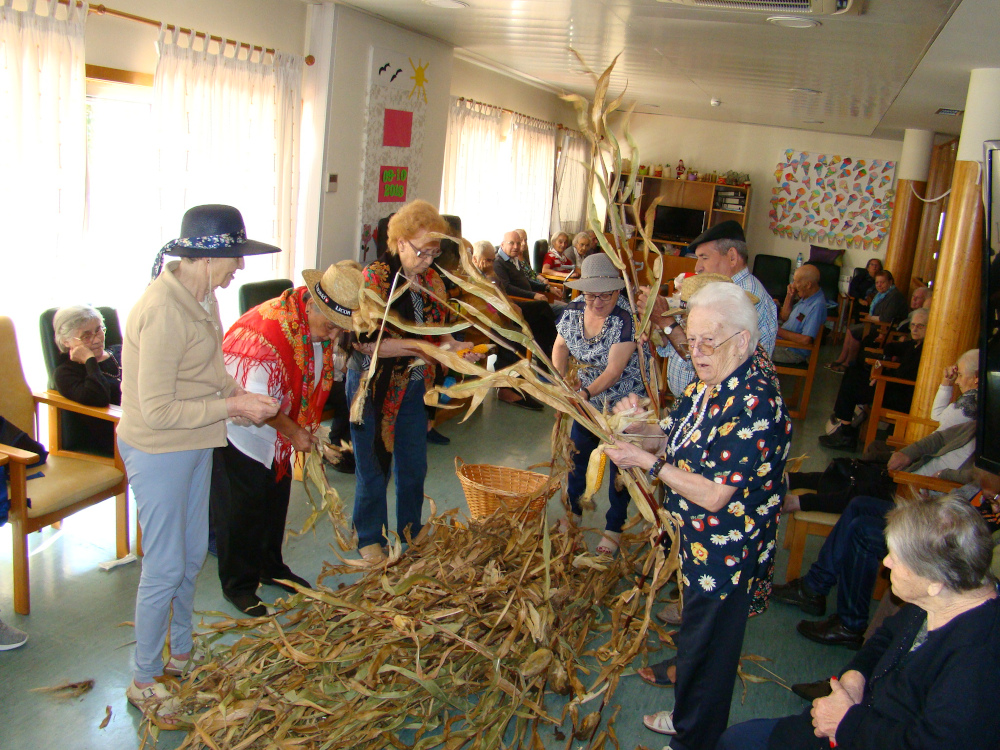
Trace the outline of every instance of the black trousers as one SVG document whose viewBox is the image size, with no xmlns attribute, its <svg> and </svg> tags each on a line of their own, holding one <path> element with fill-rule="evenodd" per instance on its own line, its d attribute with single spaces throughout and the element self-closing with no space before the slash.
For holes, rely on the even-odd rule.
<svg viewBox="0 0 1000 750">
<path fill-rule="evenodd" d="M 283 578 L 291 571 L 283 562 L 281 550 L 291 486 L 291 467 L 278 482 L 275 467 L 266 467 L 229 444 L 214 450 L 210 502 L 217 543 L 219 576 L 223 592 L 228 595 L 254 594 L 262 577 Z"/>
<path fill-rule="evenodd" d="M 332 445 L 339 446 L 342 440 L 350 444 L 351 440 L 349 414 L 349 405 L 346 400 L 345 387 L 345 379 L 334 380 L 326 405 L 326 409 L 332 409 L 334 413 L 331 424 L 330 441 Z"/>
<path fill-rule="evenodd" d="M 860 404 L 870 406 L 874 398 L 875 387 L 870 385 L 871 367 L 863 362 L 854 362 L 844 373 L 834 406 L 834 415 L 841 420 L 852 420 L 856 406 Z M 887 382 L 882 407 L 908 413 L 913 393 L 913 386 Z"/>
<path fill-rule="evenodd" d="M 712 750 L 727 727 L 734 686 L 748 617 L 751 597 L 743 583 L 723 599 L 703 591 L 697 580 L 696 565 L 693 574 L 689 575 L 692 585 L 685 589 L 683 622 L 676 638 L 677 648 L 675 698 L 673 721 L 677 733 L 668 745 L 675 750 Z M 750 574 L 754 568 L 745 566 L 744 575 Z"/>
<path fill-rule="evenodd" d="M 789 477 L 789 490 L 804 489 L 814 490 L 814 493 L 799 495 L 799 501 L 801 510 L 842 514 L 851 498 L 845 497 L 843 492 L 821 492 L 821 482 L 824 472 L 790 472 Z"/>
</svg>

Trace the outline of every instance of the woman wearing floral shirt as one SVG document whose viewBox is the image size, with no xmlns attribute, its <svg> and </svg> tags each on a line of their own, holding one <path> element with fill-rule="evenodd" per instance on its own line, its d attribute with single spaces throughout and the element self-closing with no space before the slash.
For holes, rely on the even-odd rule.
<svg viewBox="0 0 1000 750">
<path fill-rule="evenodd" d="M 675 735 L 670 746 L 676 750 L 713 747 L 726 727 L 747 617 L 757 577 L 774 553 L 774 529 L 784 491 L 783 473 L 791 438 L 791 425 L 777 386 L 752 358 L 758 339 L 756 312 L 742 290 L 731 284 L 709 284 L 689 302 L 687 337 L 698 380 L 688 386 L 672 413 L 639 446 L 621 441 L 605 452 L 620 468 L 639 466 L 666 485 L 665 507 L 679 520 L 682 542 L 682 572 L 686 588 L 683 623 L 676 639 L 677 656 L 669 671 L 676 690 L 674 709 L 644 717 L 644 725 L 656 732 Z M 616 412 L 636 407 L 637 400 L 632 396 L 616 405 Z"/>
</svg>

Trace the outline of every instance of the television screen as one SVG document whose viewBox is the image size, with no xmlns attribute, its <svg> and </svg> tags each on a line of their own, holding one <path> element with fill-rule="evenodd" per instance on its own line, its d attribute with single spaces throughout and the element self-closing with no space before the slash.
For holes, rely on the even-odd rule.
<svg viewBox="0 0 1000 750">
<path fill-rule="evenodd" d="M 706 211 L 702 210 L 660 205 L 655 210 L 653 229 L 653 238 L 677 241 L 692 241 L 705 230 Z"/>
<path fill-rule="evenodd" d="M 1000 141 L 989 141 L 984 144 L 984 184 L 986 191 L 984 226 L 982 283 L 982 311 L 980 331 L 980 366 L 976 455 L 976 464 L 989 472 L 1000 473 L 1000 437 L 997 433 L 997 427 L 1000 423 Z"/>
</svg>

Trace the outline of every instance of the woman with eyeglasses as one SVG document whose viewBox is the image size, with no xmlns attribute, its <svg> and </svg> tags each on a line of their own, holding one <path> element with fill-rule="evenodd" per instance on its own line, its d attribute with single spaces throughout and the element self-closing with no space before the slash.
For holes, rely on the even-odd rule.
<svg viewBox="0 0 1000 750">
<path fill-rule="evenodd" d="M 684 614 L 676 640 L 677 657 L 644 670 L 643 678 L 656 685 L 675 686 L 674 708 L 644 716 L 644 725 L 654 732 L 677 736 L 671 745 L 678 748 L 713 748 L 726 727 L 747 619 L 759 578 L 765 576 L 774 553 L 776 524 L 784 490 L 783 472 L 791 440 L 791 424 L 775 380 L 759 366 L 755 353 L 759 337 L 756 309 L 742 289 L 730 282 L 708 283 L 688 301 L 686 335 L 697 380 L 688 386 L 670 414 L 658 424 L 635 429 L 635 440 L 620 440 L 605 452 L 620 468 L 639 467 L 665 488 L 665 509 L 680 520 Z M 634 394 L 615 406 L 616 413 L 639 408 L 638 398 Z"/>
<path fill-rule="evenodd" d="M 553 347 L 552 360 L 558 372 L 566 376 L 571 356 L 578 365 L 579 393 L 600 411 L 608 404 L 614 404 L 629 394 L 644 394 L 631 307 L 621 291 L 625 285 L 618 270 L 605 253 L 599 252 L 583 260 L 581 278 L 566 285 L 583 293 L 569 304 L 557 323 L 558 336 Z M 575 421 L 571 431 L 571 438 L 577 450 L 568 480 L 567 491 L 571 508 L 571 517 L 563 521 L 563 527 L 582 522 L 581 498 L 586 488 L 586 472 L 590 456 L 599 443 L 598 438 Z M 613 556 L 617 551 L 623 525 L 627 517 L 629 498 L 627 490 L 616 488 L 617 467 L 612 463 L 609 484 L 609 503 L 604 534 L 596 549 L 598 554 Z M 646 361 L 651 362 L 651 354 L 646 350 Z"/>
<path fill-rule="evenodd" d="M 99 407 L 121 404 L 121 344 L 105 348 L 105 324 L 101 313 L 90 305 L 75 305 L 61 308 L 56 312 L 53 322 L 55 343 L 61 353 L 54 374 L 56 388 L 62 396 L 85 405 Z M 81 415 L 66 413 L 63 429 L 73 434 L 65 437 L 64 442 L 104 455 L 114 455 L 114 427 L 111 422 Z"/>
<path fill-rule="evenodd" d="M 373 565 L 384 562 L 388 528 L 387 491 L 390 469 L 394 471 L 396 494 L 396 532 L 405 544 L 407 535 L 414 540 L 420 532 L 427 462 L 427 414 L 424 407 L 424 395 L 434 382 L 435 364 L 424 362 L 424 352 L 409 343 L 414 340 L 430 341 L 455 352 L 465 346 L 448 333 L 426 337 L 404 331 L 387 322 L 378 345 L 379 329 L 358 336 L 347 368 L 346 397 L 353 404 L 378 346 L 376 367 L 371 380 L 366 382 L 362 421 L 350 424 L 355 458 L 356 491 L 353 516 L 361 558 Z M 444 283 L 432 265 L 441 252 L 440 238 L 432 235 L 449 233 L 448 224 L 429 203 L 419 200 L 409 203 L 392 216 L 388 224 L 387 251 L 363 269 L 362 286 L 386 301 L 409 281 L 411 287 L 390 306 L 390 312 L 406 323 L 431 326 L 448 324 L 450 316 Z M 477 362 L 482 355 L 469 352 L 464 357 Z"/>
</svg>

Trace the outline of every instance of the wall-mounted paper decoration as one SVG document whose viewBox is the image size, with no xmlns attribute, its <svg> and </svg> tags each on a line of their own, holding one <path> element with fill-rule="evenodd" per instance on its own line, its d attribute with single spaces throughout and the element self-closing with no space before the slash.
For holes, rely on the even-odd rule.
<svg viewBox="0 0 1000 750">
<path fill-rule="evenodd" d="M 426 103 L 422 90 L 426 78 L 423 72 L 417 73 L 418 65 L 411 65 L 409 55 L 372 47 L 364 147 L 361 164 L 363 185 L 359 210 L 359 226 L 376 227 L 380 219 L 390 215 L 397 206 L 392 204 L 404 202 L 417 191 L 423 159 L 423 138 Z M 369 231 L 362 233 L 359 260 L 368 261 L 375 249 L 375 239 Z M 392 179 L 384 181 L 388 170 L 392 171 Z"/>
<path fill-rule="evenodd" d="M 877 247 L 889 229 L 894 201 L 894 161 L 857 159 L 835 155 L 813 154 L 786 149 L 783 154 L 784 160 L 776 166 L 769 216 L 771 230 L 778 236 L 806 241 L 816 244 L 871 250 Z"/>
<path fill-rule="evenodd" d="M 413 118 L 412 111 L 385 109 L 384 114 L 382 146 L 390 147 L 410 148 Z"/>
<path fill-rule="evenodd" d="M 378 202 L 406 202 L 406 197 L 408 171 L 406 167 L 381 166 L 378 193 Z"/>
</svg>

